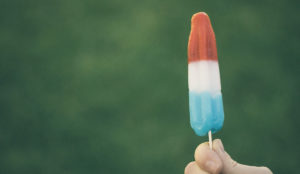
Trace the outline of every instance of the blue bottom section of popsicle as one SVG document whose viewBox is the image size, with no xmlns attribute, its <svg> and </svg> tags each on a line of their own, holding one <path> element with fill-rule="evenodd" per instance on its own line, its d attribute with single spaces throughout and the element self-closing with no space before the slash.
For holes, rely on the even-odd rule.
<svg viewBox="0 0 300 174">
<path fill-rule="evenodd" d="M 189 96 L 190 118 L 190 122 L 191 126 L 195 132 L 198 136 L 203 136 L 207 135 L 210 130 L 214 133 L 218 131 L 222 128 L 224 120 L 224 116 L 223 105 L 222 96 L 221 92 L 213 95 L 209 92 L 203 92 L 199 93 L 195 92 L 189 92 Z"/>
</svg>

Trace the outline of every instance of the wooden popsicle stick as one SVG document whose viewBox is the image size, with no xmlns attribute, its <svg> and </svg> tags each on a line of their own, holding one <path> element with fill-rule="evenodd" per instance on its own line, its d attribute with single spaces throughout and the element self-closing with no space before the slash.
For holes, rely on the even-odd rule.
<svg viewBox="0 0 300 174">
<path fill-rule="evenodd" d="M 209 142 L 209 146 L 212 151 L 212 135 L 211 131 L 208 132 Z"/>
</svg>

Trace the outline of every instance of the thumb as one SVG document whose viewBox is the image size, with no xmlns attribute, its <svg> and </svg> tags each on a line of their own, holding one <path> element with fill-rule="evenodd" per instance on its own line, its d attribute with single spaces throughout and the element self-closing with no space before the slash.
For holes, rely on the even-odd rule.
<svg viewBox="0 0 300 174">
<path fill-rule="evenodd" d="M 224 149 L 223 145 L 220 139 L 215 139 L 213 142 L 213 149 L 217 154 L 220 158 L 223 164 L 223 167 L 222 174 L 272 174 L 271 170 L 266 167 L 247 166 L 247 165 L 240 164 L 233 160 L 230 156 Z"/>
<path fill-rule="evenodd" d="M 201 144 L 196 148 L 195 153 L 195 160 L 197 165 L 204 171 L 211 174 L 219 174 L 222 170 L 223 166 L 222 161 L 216 152 L 210 149 L 209 146 L 208 142 L 206 142 Z"/>
</svg>

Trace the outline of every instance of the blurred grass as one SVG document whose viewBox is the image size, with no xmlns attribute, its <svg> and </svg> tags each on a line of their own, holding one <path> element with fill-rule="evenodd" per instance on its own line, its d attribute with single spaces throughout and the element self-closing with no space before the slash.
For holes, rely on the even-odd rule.
<svg viewBox="0 0 300 174">
<path fill-rule="evenodd" d="M 300 170 L 298 163 L 300 159 L 299 140 L 299 65 L 299 5 L 297 1 L 272 0 L 256 1 L 204 1 L 196 0 L 186 1 L 156 0 L 136 1 L 107 0 L 99 1 L 94 0 L 14 1 L 5 1 L 0 2 L 0 125 L 0 173 L 62 173 L 66 174 L 87 173 L 144 173 L 182 173 L 186 164 L 193 159 L 193 151 L 199 143 L 206 141 L 206 137 L 196 137 L 189 126 L 186 49 L 190 26 L 190 17 L 199 10 L 209 13 L 216 34 L 221 72 L 225 113 L 225 122 L 223 130 L 214 136 L 223 139 L 226 150 L 239 162 L 254 165 L 265 165 L 271 168 L 274 173 L 295 173 Z"/>
</svg>

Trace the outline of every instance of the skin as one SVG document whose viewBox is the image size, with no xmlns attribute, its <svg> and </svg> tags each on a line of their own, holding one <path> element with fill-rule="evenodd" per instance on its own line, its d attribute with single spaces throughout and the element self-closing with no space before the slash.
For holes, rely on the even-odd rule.
<svg viewBox="0 0 300 174">
<path fill-rule="evenodd" d="M 247 165 L 240 164 L 233 160 L 230 156 L 224 149 L 223 145 L 220 139 L 215 139 L 213 142 L 213 149 L 212 151 L 209 147 L 208 142 L 203 143 L 198 146 L 195 151 L 194 157 L 195 161 L 189 163 L 186 167 L 184 173 L 187 174 L 272 174 L 271 170 L 266 167 L 247 166 Z"/>
</svg>

